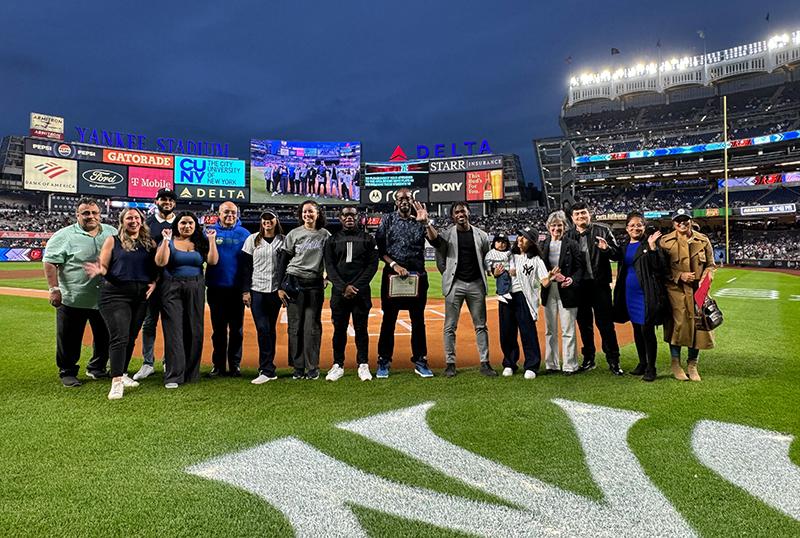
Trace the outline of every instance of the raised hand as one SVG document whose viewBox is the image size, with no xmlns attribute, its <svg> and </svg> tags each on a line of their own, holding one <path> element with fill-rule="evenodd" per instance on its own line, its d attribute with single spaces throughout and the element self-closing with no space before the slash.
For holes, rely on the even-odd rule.
<svg viewBox="0 0 800 538">
<path fill-rule="evenodd" d="M 416 214 L 416 221 L 419 222 L 426 223 L 427 225 L 428 219 L 428 212 L 426 208 L 425 204 L 414 200 L 413 204 Z"/>
<path fill-rule="evenodd" d="M 655 250 L 656 248 L 658 239 L 662 236 L 662 234 L 660 230 L 658 230 L 652 234 L 648 239 L 648 244 L 651 250 Z"/>
<path fill-rule="evenodd" d="M 215 237 L 216 237 L 217 233 L 216 229 L 212 228 L 208 228 L 207 230 L 206 228 L 206 235 L 209 240 L 210 241 L 214 241 Z"/>
<path fill-rule="evenodd" d="M 164 240 L 169 241 L 172 237 L 172 229 L 170 228 L 164 228 L 161 234 Z"/>
</svg>

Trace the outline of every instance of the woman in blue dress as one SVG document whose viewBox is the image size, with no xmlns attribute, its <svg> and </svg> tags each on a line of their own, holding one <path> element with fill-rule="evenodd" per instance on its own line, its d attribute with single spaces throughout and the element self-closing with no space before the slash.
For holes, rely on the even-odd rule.
<svg viewBox="0 0 800 538">
<path fill-rule="evenodd" d="M 614 317 L 617 324 L 631 321 L 639 362 L 630 374 L 642 376 L 644 381 L 654 381 L 656 377 L 656 367 L 657 345 L 655 327 L 662 324 L 666 302 L 663 276 L 666 265 L 657 243 L 661 234 L 660 230 L 646 235 L 646 221 L 640 212 L 631 212 L 626 219 L 626 231 L 628 236 L 620 246 L 618 258 L 618 270 L 614 293 Z"/>
</svg>

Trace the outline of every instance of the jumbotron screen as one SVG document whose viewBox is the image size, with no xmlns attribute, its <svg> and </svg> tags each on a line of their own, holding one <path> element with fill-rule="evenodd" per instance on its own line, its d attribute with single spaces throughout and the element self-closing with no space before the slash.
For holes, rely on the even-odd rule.
<svg viewBox="0 0 800 538">
<path fill-rule="evenodd" d="M 299 197 L 316 197 L 321 198 L 358 201 L 360 196 L 359 181 L 361 158 L 361 142 L 325 142 L 270 140 L 255 140 L 251 141 L 251 202 L 260 203 L 273 201 L 283 203 L 294 201 Z"/>
</svg>

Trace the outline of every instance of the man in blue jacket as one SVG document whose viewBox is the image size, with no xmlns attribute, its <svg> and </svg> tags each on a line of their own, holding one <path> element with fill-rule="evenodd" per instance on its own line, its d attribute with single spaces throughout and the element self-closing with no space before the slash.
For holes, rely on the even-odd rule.
<svg viewBox="0 0 800 538">
<path fill-rule="evenodd" d="M 212 356 L 213 367 L 210 376 L 227 375 L 239 377 L 242 352 L 244 305 L 242 301 L 241 278 L 239 272 L 241 249 L 250 232 L 240 224 L 237 205 L 227 200 L 219 206 L 219 220 L 213 227 L 216 231 L 216 240 L 219 260 L 216 265 L 208 266 L 206 273 L 207 299 L 211 314 L 213 351 Z"/>
</svg>

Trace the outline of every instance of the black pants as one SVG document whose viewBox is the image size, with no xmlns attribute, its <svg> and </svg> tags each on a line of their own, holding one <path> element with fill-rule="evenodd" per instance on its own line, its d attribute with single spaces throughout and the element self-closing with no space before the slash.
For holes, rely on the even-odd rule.
<svg viewBox="0 0 800 538">
<path fill-rule="evenodd" d="M 577 312 L 577 321 L 582 341 L 582 347 L 581 351 L 585 361 L 595 359 L 596 349 L 594 341 L 594 325 L 596 324 L 601 337 L 602 349 L 609 365 L 619 365 L 619 347 L 613 321 L 611 291 L 608 284 L 603 284 L 592 281 L 585 281 L 580 288 L 580 299 Z"/>
<path fill-rule="evenodd" d="M 83 337 L 87 321 L 90 325 L 93 337 L 93 354 L 86 367 L 88 372 L 104 372 L 108 363 L 109 353 L 109 340 L 108 331 L 99 310 L 94 309 L 70 307 L 62 304 L 56 311 L 56 331 L 57 339 L 56 360 L 60 377 L 77 376 L 79 369 L 78 365 L 81 354 Z"/>
<path fill-rule="evenodd" d="M 324 289 L 321 280 L 309 282 L 297 278 L 300 290 L 296 301 L 288 303 L 287 310 L 289 359 L 296 371 L 311 371 L 319 369 L 319 360 L 322 330 L 321 319 L 321 314 L 324 298 Z"/>
<path fill-rule="evenodd" d="M 424 270 L 419 273 L 419 289 L 418 296 L 413 298 L 392 298 L 388 296 L 390 276 L 396 274 L 389 266 L 385 266 L 382 276 L 381 289 L 381 303 L 383 314 L 378 345 L 379 362 L 391 362 L 394 348 L 394 342 L 397 318 L 400 310 L 408 310 L 411 323 L 411 332 L 412 362 L 427 361 L 427 342 L 425 328 L 424 313 L 427 301 L 427 293 L 429 285 L 427 274 Z"/>
<path fill-rule="evenodd" d="M 210 309 L 212 328 L 212 343 L 213 347 L 212 358 L 213 365 L 221 373 L 226 372 L 226 365 L 232 372 L 237 370 L 240 366 L 242 354 L 244 307 L 239 290 L 232 288 L 228 288 L 209 286 L 207 290 L 207 299 Z"/>
<path fill-rule="evenodd" d="M 655 370 L 657 351 L 657 341 L 656 337 L 655 326 L 646 324 L 638 324 L 632 322 L 634 339 L 640 365 L 645 367 L 649 370 Z"/>
<path fill-rule="evenodd" d="M 148 287 L 147 283 L 131 282 L 124 282 L 116 285 L 105 280 L 100 290 L 99 309 L 108 329 L 110 345 L 109 350 L 112 377 L 118 377 L 127 372 L 128 367 L 137 337 L 146 314 L 147 306 L 146 292 Z"/>
<path fill-rule="evenodd" d="M 541 361 L 541 353 L 535 321 L 532 316 L 526 299 L 522 292 L 513 292 L 511 301 L 506 304 L 498 302 L 498 311 L 501 348 L 503 352 L 503 367 L 516 371 L 520 352 L 518 341 L 518 334 L 521 341 L 524 357 L 524 370 L 531 370 L 538 373 Z"/>
<path fill-rule="evenodd" d="M 161 286 L 161 302 L 162 324 L 165 346 L 165 368 L 164 383 L 175 383 L 182 384 L 199 379 L 202 354 L 204 330 L 205 288 L 203 275 L 194 277 L 182 278 L 165 278 Z"/>
<path fill-rule="evenodd" d="M 159 284 L 154 291 L 148 302 L 147 312 L 141 329 L 142 337 L 142 345 L 143 363 L 152 366 L 155 364 L 154 347 L 156 338 L 157 328 L 161 307 L 160 301 L 161 291 L 161 285 Z"/>
<path fill-rule="evenodd" d="M 271 377 L 275 377 L 275 366 L 274 362 L 276 347 L 276 326 L 281 307 L 281 303 L 276 292 L 268 293 L 253 291 L 251 295 L 251 309 L 257 333 L 259 352 L 259 373 Z"/>
<path fill-rule="evenodd" d="M 327 183 L 323 181 L 324 182 L 318 182 L 317 194 L 323 194 L 327 195 Z"/>
<path fill-rule="evenodd" d="M 368 318 L 372 303 L 368 292 L 359 294 L 352 298 L 348 299 L 341 294 L 341 290 L 334 290 L 330 301 L 332 320 L 334 328 L 332 342 L 334 363 L 343 367 L 345 359 L 345 350 L 347 339 L 347 330 L 350 318 L 352 313 L 353 326 L 355 334 L 357 364 L 367 364 L 369 347 Z"/>
</svg>

